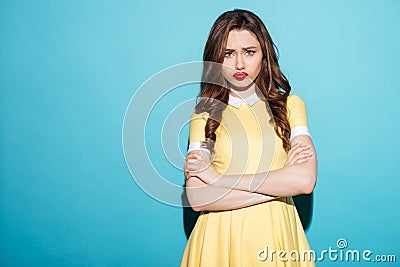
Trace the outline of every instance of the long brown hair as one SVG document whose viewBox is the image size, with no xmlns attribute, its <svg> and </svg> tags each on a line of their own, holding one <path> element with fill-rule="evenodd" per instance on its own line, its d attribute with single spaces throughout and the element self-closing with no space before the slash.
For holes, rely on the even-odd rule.
<svg viewBox="0 0 400 267">
<path fill-rule="evenodd" d="M 230 90 L 224 85 L 223 77 L 220 68 L 214 66 L 223 64 L 228 35 L 231 30 L 247 30 L 253 33 L 257 38 L 261 46 L 263 57 L 260 73 L 254 82 L 262 94 L 265 101 L 267 110 L 272 114 L 276 134 L 282 139 L 284 151 L 288 152 L 290 148 L 290 127 L 287 115 L 286 101 L 291 89 L 290 85 L 287 79 L 280 69 L 277 56 L 277 48 L 273 42 L 264 24 L 258 16 L 248 10 L 234 9 L 236 10 L 226 12 L 219 16 L 212 27 L 204 49 L 203 60 L 205 62 L 200 92 L 198 96 L 199 100 L 195 108 L 196 113 L 206 112 L 210 114 L 205 126 L 205 146 L 212 151 L 214 151 L 214 144 L 217 138 L 215 132 L 220 124 L 222 113 L 228 103 Z M 208 62 L 215 62 L 221 64 L 205 64 Z"/>
</svg>

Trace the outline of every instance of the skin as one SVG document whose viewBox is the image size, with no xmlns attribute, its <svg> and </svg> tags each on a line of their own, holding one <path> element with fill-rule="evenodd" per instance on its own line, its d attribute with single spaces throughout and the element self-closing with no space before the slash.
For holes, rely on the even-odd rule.
<svg viewBox="0 0 400 267">
<path fill-rule="evenodd" d="M 306 146 L 309 151 L 294 155 L 295 159 L 294 164 L 286 162 L 283 168 L 276 170 L 254 174 L 238 175 L 225 175 L 218 173 L 210 163 L 209 158 L 202 156 L 194 160 L 187 160 L 185 167 L 188 173 L 189 177 L 196 177 L 206 183 L 213 186 L 229 188 L 273 196 L 293 196 L 301 194 L 308 194 L 312 192 L 315 186 L 317 171 L 317 163 L 315 153 L 315 149 L 309 136 L 305 135 L 301 135 L 293 138 L 292 145 L 297 144 L 294 142 L 301 142 Z"/>
<path fill-rule="evenodd" d="M 186 192 L 192 208 L 197 211 L 205 210 L 212 211 L 232 210 L 270 201 L 279 196 L 291 196 L 311 193 L 315 186 L 317 170 L 317 164 L 314 146 L 310 137 L 306 135 L 295 136 L 291 141 L 291 148 L 288 153 L 288 157 L 283 168 L 263 173 L 243 175 L 224 175 L 217 172 L 211 163 L 209 153 L 200 150 L 190 152 L 187 156 L 184 168 L 186 179 Z M 223 66 L 223 74 L 231 89 L 231 94 L 238 97 L 246 98 L 255 92 L 255 86 L 253 82 L 259 74 L 263 57 L 260 44 L 255 36 L 247 30 L 240 31 L 234 30 L 229 33 Z M 248 77 L 241 81 L 234 79 L 233 74 L 239 71 L 248 73 Z"/>
<path fill-rule="evenodd" d="M 230 85 L 231 93 L 239 97 L 245 98 L 255 93 L 255 86 L 253 82 L 257 77 L 260 71 L 263 56 L 260 43 L 259 42 L 254 34 L 246 30 L 238 31 L 240 30 L 232 30 L 228 36 L 223 64 L 222 73 Z M 247 78 L 241 81 L 233 77 L 232 75 L 237 72 L 245 72 L 248 74 Z"/>
</svg>

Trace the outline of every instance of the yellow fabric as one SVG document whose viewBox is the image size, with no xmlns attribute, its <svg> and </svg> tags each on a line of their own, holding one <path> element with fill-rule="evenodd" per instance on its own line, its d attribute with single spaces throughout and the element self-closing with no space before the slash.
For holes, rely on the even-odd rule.
<svg viewBox="0 0 400 267">
<path fill-rule="evenodd" d="M 291 128 L 293 128 L 299 126 L 308 126 L 306 110 L 305 104 L 303 100 L 297 95 L 293 94 L 288 97 L 287 101 L 288 117 Z"/>
<path fill-rule="evenodd" d="M 282 197 L 272 201 L 232 211 L 202 212 L 197 221 L 186 246 L 180 266 L 198 267 L 219 267 L 276 266 L 314 266 L 313 261 L 294 261 L 289 258 L 296 258 L 296 250 L 299 254 L 301 260 L 303 250 L 309 250 L 309 246 L 296 209 L 293 203 L 292 197 Z M 283 168 L 287 155 L 282 146 L 282 141 L 276 134 L 273 126 L 270 122 L 271 117 L 267 111 L 265 103 L 260 100 L 253 105 L 242 104 L 239 109 L 229 104 L 223 113 L 221 123 L 216 132 L 215 155 L 212 163 L 218 172 L 229 174 L 255 173 Z M 296 95 L 290 95 L 287 100 L 288 117 L 291 128 L 299 126 L 307 126 L 306 108 L 302 99 Z M 208 117 L 207 113 L 197 114 L 193 113 L 190 125 L 190 143 L 204 141 L 204 127 Z M 258 258 L 260 251 L 267 248 L 269 255 L 274 249 L 273 260 L 269 256 L 264 262 Z M 286 250 L 286 261 L 277 260 L 279 250 Z M 266 256 L 260 253 L 261 258 Z"/>
</svg>

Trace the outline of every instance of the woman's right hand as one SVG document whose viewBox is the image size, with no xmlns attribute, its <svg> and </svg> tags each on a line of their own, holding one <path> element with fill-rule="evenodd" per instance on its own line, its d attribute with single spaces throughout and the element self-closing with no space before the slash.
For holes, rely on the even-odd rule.
<svg viewBox="0 0 400 267">
<path fill-rule="evenodd" d="M 306 162 L 313 156 L 313 154 L 310 150 L 310 146 L 308 146 L 300 142 L 298 143 L 297 143 L 289 150 L 287 159 L 284 165 L 284 166 L 288 166 L 292 165 L 299 164 Z"/>
<path fill-rule="evenodd" d="M 189 152 L 186 157 L 186 163 L 189 160 L 199 160 L 201 157 L 201 151 L 199 150 L 195 150 L 190 152 Z M 184 169 L 184 174 L 187 181 L 190 177 L 191 178 L 189 174 L 189 170 L 187 170 L 186 165 L 187 165 L 185 162 Z"/>
</svg>

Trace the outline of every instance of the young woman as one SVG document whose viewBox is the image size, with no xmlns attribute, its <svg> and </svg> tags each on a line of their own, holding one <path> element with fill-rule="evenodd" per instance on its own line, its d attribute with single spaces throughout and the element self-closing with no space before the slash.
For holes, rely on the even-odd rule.
<svg viewBox="0 0 400 267">
<path fill-rule="evenodd" d="M 317 163 L 315 151 L 308 129 L 306 110 L 304 102 L 298 95 L 290 94 L 291 88 L 288 81 L 279 68 L 274 44 L 263 22 L 254 14 L 245 10 L 234 10 L 223 13 L 213 25 L 206 44 L 203 57 L 205 64 L 199 100 L 190 122 L 190 144 L 185 169 L 187 197 L 193 209 L 201 212 L 184 251 L 181 266 L 229 267 L 266 266 L 314 266 L 308 243 L 291 196 L 311 193 L 315 187 L 317 172 Z M 216 63 L 208 66 L 207 61 Z"/>
</svg>

